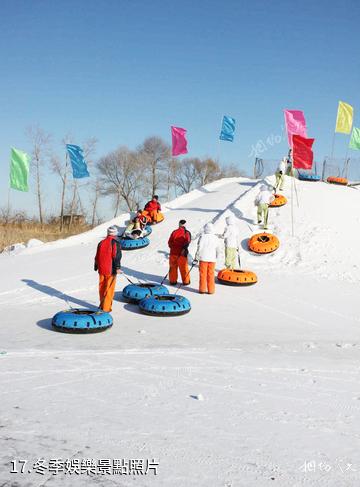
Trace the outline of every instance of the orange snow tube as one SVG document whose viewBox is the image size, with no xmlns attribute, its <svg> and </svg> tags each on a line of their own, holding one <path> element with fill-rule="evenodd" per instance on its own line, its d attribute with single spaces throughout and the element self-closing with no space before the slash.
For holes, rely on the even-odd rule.
<svg viewBox="0 0 360 487">
<path fill-rule="evenodd" d="M 327 178 L 327 182 L 329 183 L 343 185 L 347 185 L 348 183 L 348 178 L 338 177 L 331 176 Z"/>
<path fill-rule="evenodd" d="M 145 217 L 146 219 L 146 224 L 151 224 L 151 218 L 148 212 L 144 210 L 143 210 L 141 214 L 141 216 Z"/>
<path fill-rule="evenodd" d="M 164 216 L 160 211 L 156 210 L 148 211 L 149 210 L 144 210 L 143 213 L 147 218 L 149 223 L 151 224 L 158 223 L 162 222 L 164 220 Z"/>
<path fill-rule="evenodd" d="M 268 233 L 264 232 L 262 233 L 253 235 L 249 240 L 248 245 L 249 249 L 254 252 L 261 254 L 265 254 L 273 252 L 279 248 L 280 244 L 279 239 L 275 236 Z"/>
<path fill-rule="evenodd" d="M 243 286 L 255 284 L 257 281 L 257 277 L 255 273 L 251 271 L 243 270 L 237 270 L 223 269 L 218 272 L 217 278 L 220 283 L 228 285 L 237 286 Z"/>
<path fill-rule="evenodd" d="M 280 194 L 275 194 L 275 200 L 268 206 L 271 207 L 279 207 L 285 205 L 287 202 L 287 198 L 284 196 Z"/>
</svg>

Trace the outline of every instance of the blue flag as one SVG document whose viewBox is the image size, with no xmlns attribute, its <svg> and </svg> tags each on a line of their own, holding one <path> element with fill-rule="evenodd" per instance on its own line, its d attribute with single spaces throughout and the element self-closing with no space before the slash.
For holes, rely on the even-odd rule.
<svg viewBox="0 0 360 487">
<path fill-rule="evenodd" d="M 66 147 L 69 154 L 73 172 L 73 178 L 80 178 L 89 177 L 90 175 L 88 171 L 86 162 L 83 155 L 83 150 L 79 146 L 71 144 L 66 144 Z"/>
<path fill-rule="evenodd" d="M 227 116 L 223 116 L 222 128 L 221 131 L 220 136 L 220 140 L 231 141 L 231 143 L 234 139 L 235 125 L 235 119 L 231 117 Z"/>
</svg>

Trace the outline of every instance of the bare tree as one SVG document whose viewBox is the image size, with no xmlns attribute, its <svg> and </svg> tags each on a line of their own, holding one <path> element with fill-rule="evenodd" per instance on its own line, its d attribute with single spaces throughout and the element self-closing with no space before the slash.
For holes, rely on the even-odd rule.
<svg viewBox="0 0 360 487">
<path fill-rule="evenodd" d="M 60 177 L 62 184 L 61 198 L 60 217 L 60 231 L 62 231 L 63 227 L 65 200 L 66 190 L 69 174 L 69 158 L 68 153 L 66 149 L 66 144 L 72 143 L 72 135 L 68 133 L 62 140 L 62 145 L 65 150 L 65 155 L 62 160 L 58 155 L 53 154 L 51 157 L 51 167 L 52 171 Z"/>
<path fill-rule="evenodd" d="M 91 192 L 92 196 L 93 196 L 91 204 L 92 209 L 91 222 L 91 226 L 94 227 L 95 225 L 95 221 L 97 217 L 97 206 L 99 198 L 101 194 L 101 189 L 102 185 L 100 180 L 101 179 L 97 178 L 89 185 Z"/>
<path fill-rule="evenodd" d="M 144 168 L 138 153 L 131 151 L 126 147 L 122 146 L 100 159 L 97 165 L 100 177 L 101 191 L 104 195 L 111 195 L 115 196 L 115 212 L 114 217 L 117 216 L 122 201 L 126 203 L 126 208 L 130 211 L 135 210 L 139 203 L 139 193 L 143 187 L 143 174 Z"/>
<path fill-rule="evenodd" d="M 240 170 L 235 164 L 231 164 L 227 165 L 221 165 L 220 168 L 221 171 L 220 176 L 221 178 L 228 177 L 237 177 L 246 176 L 245 172 Z"/>
<path fill-rule="evenodd" d="M 80 197 L 79 190 L 79 179 L 73 179 L 73 186 L 72 184 L 73 189 L 71 201 L 69 210 L 70 216 L 70 226 L 72 225 L 73 219 L 74 214 L 77 208 L 80 207 L 83 214 L 83 210 Z M 89 169 L 93 166 L 93 161 L 92 157 L 96 151 L 96 146 L 98 141 L 95 137 L 91 137 L 82 144 L 83 154 Z"/>
<path fill-rule="evenodd" d="M 42 168 L 45 164 L 49 156 L 49 148 L 51 136 L 38 126 L 33 127 L 29 127 L 26 132 L 28 138 L 32 146 L 32 160 L 31 164 L 34 174 L 38 205 L 39 219 L 42 226 L 44 221 L 42 195 Z"/>
<path fill-rule="evenodd" d="M 167 201 L 169 201 L 171 196 L 173 193 L 177 194 L 176 175 L 178 171 L 181 166 L 181 163 L 175 158 L 171 158 L 167 161 L 166 166 L 166 197 Z"/>
<path fill-rule="evenodd" d="M 11 222 L 12 218 L 12 209 L 9 203 L 7 205 L 0 208 L 0 222 L 3 224 L 7 224 Z"/>
<path fill-rule="evenodd" d="M 177 169 L 174 176 L 175 181 L 176 185 L 180 188 L 182 193 L 187 193 L 193 189 L 197 186 L 198 176 L 198 169 L 201 164 L 200 159 L 196 158 L 185 158 L 181 161 L 177 161 Z"/>
<path fill-rule="evenodd" d="M 197 176 L 199 187 L 207 184 L 220 178 L 221 176 L 221 169 L 218 162 L 210 158 L 208 158 L 202 161 L 199 161 L 196 166 Z"/>
<path fill-rule="evenodd" d="M 162 178 L 166 169 L 166 165 L 171 158 L 171 149 L 169 145 L 159 137 L 153 136 L 146 139 L 138 149 L 139 154 L 143 161 L 146 167 L 147 176 L 149 183 L 150 190 L 152 195 L 156 194 L 162 183 Z"/>
</svg>

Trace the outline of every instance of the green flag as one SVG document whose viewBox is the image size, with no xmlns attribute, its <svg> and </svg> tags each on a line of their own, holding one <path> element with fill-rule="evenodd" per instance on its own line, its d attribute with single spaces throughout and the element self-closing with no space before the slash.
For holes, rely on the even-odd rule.
<svg viewBox="0 0 360 487">
<path fill-rule="evenodd" d="M 360 128 L 353 127 L 352 133 L 349 145 L 349 148 L 356 150 L 360 150 Z"/>
<path fill-rule="evenodd" d="M 26 153 L 16 149 L 12 147 L 11 151 L 10 172 L 10 188 L 26 192 L 29 190 L 28 186 L 29 164 L 29 157 Z"/>
</svg>

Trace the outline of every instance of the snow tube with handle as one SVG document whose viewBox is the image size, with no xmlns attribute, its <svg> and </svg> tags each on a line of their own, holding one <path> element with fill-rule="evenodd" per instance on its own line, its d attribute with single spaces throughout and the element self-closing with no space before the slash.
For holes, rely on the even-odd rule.
<svg viewBox="0 0 360 487">
<path fill-rule="evenodd" d="M 139 302 L 139 308 L 144 314 L 156 316 L 177 316 L 182 315 L 188 313 L 191 309 L 191 305 L 188 299 L 182 296 L 168 294 L 170 295 L 158 296 L 150 296 L 146 297 Z"/>
<path fill-rule="evenodd" d="M 243 270 L 236 270 L 224 269 L 219 271 L 217 277 L 218 281 L 222 284 L 236 286 L 242 286 L 255 284 L 257 281 L 257 277 L 255 273 L 251 271 Z"/>
<path fill-rule="evenodd" d="M 306 181 L 316 182 L 321 180 L 320 176 L 315 174 L 307 173 L 303 172 L 299 172 L 298 175 L 299 180 Z"/>
<path fill-rule="evenodd" d="M 285 205 L 287 202 L 287 198 L 283 195 L 279 194 L 275 194 L 275 200 L 271 203 L 270 203 L 269 207 L 273 208 L 274 207 L 279 207 Z"/>
<path fill-rule="evenodd" d="M 329 183 L 341 185 L 345 185 L 345 187 L 348 183 L 348 179 L 346 178 L 330 176 L 330 177 L 327 178 L 327 182 Z"/>
<path fill-rule="evenodd" d="M 113 320 L 111 314 L 100 310 L 78 309 L 71 309 L 69 310 L 61 311 L 54 315 L 52 322 L 52 327 L 58 331 L 70 333 L 94 333 L 103 331 L 109 328 L 113 325 Z"/>
<path fill-rule="evenodd" d="M 147 237 L 141 237 L 143 238 L 134 239 L 130 239 L 124 238 L 120 239 L 121 249 L 126 251 L 131 250 L 140 249 L 145 247 L 149 245 L 150 241 Z"/>
<path fill-rule="evenodd" d="M 152 228 L 151 226 L 147 224 L 144 229 L 143 232 L 143 236 L 146 237 L 152 233 Z"/>
<path fill-rule="evenodd" d="M 248 245 L 249 249 L 254 252 L 261 254 L 265 254 L 273 252 L 279 248 L 280 243 L 277 237 L 268 233 L 264 232 L 262 233 L 253 235 L 249 240 Z"/>
<path fill-rule="evenodd" d="M 134 303 L 138 303 L 142 299 L 148 296 L 161 295 L 168 295 L 169 293 L 168 289 L 164 286 L 160 284 L 156 283 L 149 283 L 147 284 L 130 284 L 125 287 L 122 292 L 124 299 L 130 302 Z"/>
</svg>

